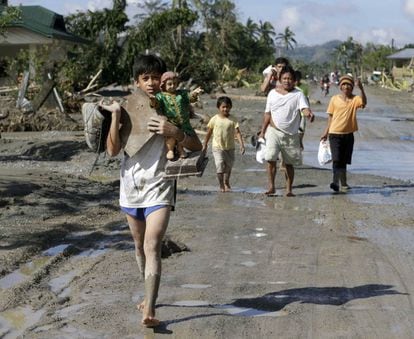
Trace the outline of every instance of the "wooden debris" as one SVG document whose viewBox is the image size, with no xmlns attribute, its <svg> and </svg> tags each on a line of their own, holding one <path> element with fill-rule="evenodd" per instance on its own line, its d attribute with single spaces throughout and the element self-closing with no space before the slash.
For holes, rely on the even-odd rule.
<svg viewBox="0 0 414 339">
<path fill-rule="evenodd" d="M 17 108 L 21 108 L 23 103 L 24 97 L 25 99 L 27 88 L 28 90 L 30 72 L 29 71 L 25 71 L 24 73 L 23 80 L 20 87 L 17 100 L 16 105 Z"/>
<path fill-rule="evenodd" d="M 122 108 L 121 117 L 121 121 L 120 137 L 122 145 L 126 153 L 131 157 L 137 153 L 141 148 L 154 134 L 148 131 L 147 125 L 151 120 L 152 117 L 158 117 L 157 113 L 154 109 L 150 107 L 148 96 L 143 91 L 139 89 L 132 94 L 126 97 L 127 103 Z"/>
<path fill-rule="evenodd" d="M 37 96 L 33 101 L 33 108 L 35 112 L 43 105 L 47 98 L 53 90 L 55 83 L 52 79 L 46 79 L 46 80 L 40 91 L 40 92 Z"/>
<path fill-rule="evenodd" d="M 94 84 L 97 79 L 101 74 L 102 73 L 102 69 L 101 68 L 91 80 L 85 89 L 84 89 L 79 93 L 85 93 L 98 86 L 96 85 L 98 84 Z"/>
</svg>

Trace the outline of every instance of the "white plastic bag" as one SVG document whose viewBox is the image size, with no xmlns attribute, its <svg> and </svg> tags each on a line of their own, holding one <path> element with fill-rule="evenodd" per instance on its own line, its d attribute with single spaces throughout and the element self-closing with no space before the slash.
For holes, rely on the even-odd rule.
<svg viewBox="0 0 414 339">
<path fill-rule="evenodd" d="M 321 166 L 328 164 L 331 162 L 332 162 L 332 157 L 329 142 L 328 140 L 321 140 L 319 145 L 318 154 L 318 161 Z"/>
<path fill-rule="evenodd" d="M 265 141 L 263 138 L 259 138 L 256 143 L 256 161 L 262 164 L 264 164 L 263 163 L 265 159 L 265 150 L 266 144 L 265 146 Z"/>
</svg>

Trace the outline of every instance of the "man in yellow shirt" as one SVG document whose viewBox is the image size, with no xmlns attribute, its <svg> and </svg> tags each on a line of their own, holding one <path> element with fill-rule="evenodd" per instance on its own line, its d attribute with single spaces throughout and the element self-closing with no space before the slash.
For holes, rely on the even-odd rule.
<svg viewBox="0 0 414 339">
<path fill-rule="evenodd" d="M 341 93 L 332 97 L 329 103 L 327 111 L 328 115 L 328 122 L 324 132 L 321 137 L 321 140 L 329 139 L 332 156 L 333 166 L 333 180 L 329 187 L 334 191 L 338 193 L 341 184 L 342 191 L 346 191 L 350 188 L 347 183 L 346 174 L 346 168 L 347 164 L 351 164 L 354 141 L 354 137 L 353 133 L 358 130 L 358 127 L 356 114 L 358 109 L 366 107 L 367 99 L 361 82 L 357 79 L 355 83 L 353 77 L 347 75 L 340 77 L 339 86 Z M 353 95 L 353 89 L 355 84 L 360 90 L 360 95 Z"/>
</svg>

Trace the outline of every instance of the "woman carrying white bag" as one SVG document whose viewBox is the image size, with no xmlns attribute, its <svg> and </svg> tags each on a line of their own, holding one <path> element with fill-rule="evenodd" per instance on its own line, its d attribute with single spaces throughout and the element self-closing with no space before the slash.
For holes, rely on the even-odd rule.
<svg viewBox="0 0 414 339">
<path fill-rule="evenodd" d="M 319 145 L 318 154 L 318 161 L 321 166 L 328 164 L 331 162 L 332 162 L 332 156 L 330 148 L 329 141 L 327 140 L 321 140 Z"/>
<path fill-rule="evenodd" d="M 338 192 L 339 190 L 346 191 L 350 188 L 347 182 L 346 172 L 348 164 L 351 164 L 354 141 L 354 134 L 358 129 L 357 119 L 356 114 L 358 109 L 366 107 L 367 99 L 361 82 L 357 79 L 355 83 L 353 78 L 348 75 L 340 77 L 339 86 L 341 93 L 332 97 L 329 103 L 327 111 L 328 115 L 328 122 L 324 132 L 321 137 L 321 141 L 329 139 L 330 149 L 332 154 L 333 180 L 329 187 L 335 192 Z M 353 95 L 353 89 L 356 84 L 360 91 L 360 95 Z"/>
</svg>

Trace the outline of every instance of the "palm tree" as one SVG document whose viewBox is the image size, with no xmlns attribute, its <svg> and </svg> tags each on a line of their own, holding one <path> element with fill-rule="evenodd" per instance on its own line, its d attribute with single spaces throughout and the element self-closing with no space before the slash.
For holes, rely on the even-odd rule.
<svg viewBox="0 0 414 339">
<path fill-rule="evenodd" d="M 141 21 L 155 14 L 165 10 L 168 8 L 168 4 L 162 0 L 146 0 L 142 2 L 144 3 L 137 3 L 137 7 L 143 12 L 135 15 L 134 14 L 134 19 L 139 19 L 137 20 Z"/>
<path fill-rule="evenodd" d="M 256 23 L 250 18 L 248 18 L 245 28 L 247 34 L 250 38 L 255 39 L 260 35 L 259 27 L 257 23 Z"/>
<path fill-rule="evenodd" d="M 273 26 L 269 21 L 263 22 L 260 19 L 259 24 L 259 28 L 260 40 L 265 44 L 267 44 L 273 46 L 274 44 L 274 38 L 276 34 Z"/>
<path fill-rule="evenodd" d="M 295 35 L 295 33 L 294 32 L 290 30 L 289 26 L 287 26 L 284 31 L 283 33 L 279 33 L 276 38 L 276 40 L 281 42 L 282 46 L 287 50 L 292 49 L 292 51 L 297 44 L 297 42 L 294 37 Z"/>
</svg>

